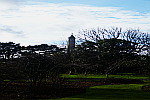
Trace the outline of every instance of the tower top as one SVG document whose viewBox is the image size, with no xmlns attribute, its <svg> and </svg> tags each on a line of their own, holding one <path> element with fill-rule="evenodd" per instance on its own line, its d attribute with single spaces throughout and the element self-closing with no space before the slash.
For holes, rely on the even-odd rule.
<svg viewBox="0 0 150 100">
<path fill-rule="evenodd" d="M 73 32 L 69 38 L 76 38 L 73 36 Z"/>
</svg>

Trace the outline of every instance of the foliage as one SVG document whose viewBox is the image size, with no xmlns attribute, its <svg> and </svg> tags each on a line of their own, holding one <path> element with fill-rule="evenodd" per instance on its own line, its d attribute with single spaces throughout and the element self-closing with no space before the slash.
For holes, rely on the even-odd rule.
<svg viewBox="0 0 150 100">
<path fill-rule="evenodd" d="M 20 71 L 21 67 L 20 65 L 19 67 L 18 60 L 14 60 L 16 61 L 1 62 L 0 64 L 1 78 L 3 81 L 6 80 L 8 80 L 13 81 L 18 79 L 22 79 L 22 72 Z"/>
<path fill-rule="evenodd" d="M 121 68 L 130 65 L 130 66 L 134 66 L 136 60 L 136 62 L 139 62 L 141 60 L 139 56 L 147 54 L 148 48 L 149 47 L 150 35 L 147 33 L 143 33 L 138 30 L 129 29 L 123 32 L 121 28 L 103 29 L 98 28 L 97 31 L 95 29 L 87 30 L 88 29 L 79 32 L 79 36 L 78 34 L 77 38 L 81 44 L 82 45 L 77 46 L 73 53 L 73 51 L 72 50 L 72 54 L 74 58 L 73 62 L 76 64 L 77 63 L 82 63 L 82 65 L 86 64 L 89 65 L 93 65 L 89 68 L 92 69 L 96 69 L 96 72 L 98 69 L 101 73 L 105 73 L 103 72 L 109 73 L 113 72 L 119 68 Z M 134 61 L 134 64 L 131 63 L 133 63 Z"/>
<path fill-rule="evenodd" d="M 56 59 L 55 60 L 53 56 L 46 56 L 34 54 L 30 55 L 28 55 L 24 57 L 20 58 L 20 63 L 22 66 L 22 70 L 26 79 L 31 81 L 31 85 L 33 86 L 40 85 L 43 80 L 55 82 L 53 83 L 60 83 L 62 81 L 60 77 L 59 76 L 60 67 L 57 62 Z M 37 81 L 38 83 L 38 84 L 36 83 Z"/>
<path fill-rule="evenodd" d="M 80 45 L 77 46 L 74 51 L 71 52 L 73 58 L 72 60 L 74 64 L 77 64 L 83 67 L 84 67 L 84 65 L 88 67 L 86 69 L 90 68 L 89 69 L 91 70 L 92 68 L 100 71 L 100 68 L 98 67 L 101 67 L 101 73 L 103 73 L 103 70 L 107 68 L 113 64 L 120 61 L 120 60 L 131 59 L 129 60 L 133 59 L 135 49 L 134 45 L 133 45 L 132 46 L 130 41 L 123 40 L 114 38 L 110 39 L 106 39 L 97 41 L 97 43 L 96 43 L 89 41 L 84 42 Z"/>
<path fill-rule="evenodd" d="M 2 63 L 1 62 L 0 69 L 1 74 L 0 72 L 1 77 L 0 84 L 1 90 L 0 92 L 2 92 L 11 85 L 13 84 L 11 83 L 23 84 L 21 83 L 27 84 L 25 83 L 30 84 L 27 88 L 22 91 L 24 91 L 30 87 L 34 90 L 39 87 L 42 86 L 43 82 L 45 83 L 50 82 L 54 84 L 60 85 L 63 80 L 64 79 L 59 76 L 59 71 L 60 65 L 59 68 L 55 60 L 52 56 L 46 56 L 34 54 L 29 54 L 31 55 L 27 55 L 18 59 L 14 59 L 13 61 L 9 61 Z M 7 80 L 8 80 L 8 82 L 4 82 Z M 2 84 L 2 88 L 1 86 Z M 4 85 L 6 86 L 3 86 Z"/>
</svg>

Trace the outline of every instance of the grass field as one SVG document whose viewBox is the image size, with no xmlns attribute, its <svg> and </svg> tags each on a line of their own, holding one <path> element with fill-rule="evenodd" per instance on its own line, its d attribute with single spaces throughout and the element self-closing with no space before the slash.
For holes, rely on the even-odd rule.
<svg viewBox="0 0 150 100">
<path fill-rule="evenodd" d="M 150 93 L 148 92 L 143 92 L 141 89 L 141 87 L 145 84 L 124 84 L 120 85 L 105 85 L 90 87 L 91 88 L 87 89 L 87 92 L 83 94 L 69 97 L 57 99 L 43 99 L 46 100 L 150 100 Z M 42 99 L 37 99 L 40 100 L 44 100 Z"/>
<path fill-rule="evenodd" d="M 64 75 L 63 73 L 62 77 L 69 78 L 106 78 L 106 75 L 98 75 L 90 74 L 86 75 L 86 76 L 81 74 L 75 75 Z M 148 79 L 148 77 L 147 76 L 135 75 L 130 74 L 126 75 L 121 75 L 123 76 L 119 75 L 109 75 L 109 78 L 120 78 L 133 79 Z"/>
<path fill-rule="evenodd" d="M 129 84 L 113 85 L 105 85 L 95 86 L 88 88 L 86 93 L 69 97 L 62 98 L 58 99 L 43 99 L 46 100 L 150 100 L 150 92 L 145 92 L 141 90 L 141 88 L 143 85 L 147 85 L 149 83 L 146 83 L 142 84 Z M 83 75 L 79 74 L 81 75 L 62 75 L 62 77 L 69 78 L 106 78 L 106 76 L 104 75 L 100 75 L 88 74 L 87 76 Z M 109 75 L 109 77 L 118 78 L 135 79 L 148 79 L 148 77 L 147 76 L 143 76 L 137 75 L 127 74 L 129 75 Z M 37 99 L 40 100 L 44 100 L 42 99 Z"/>
<path fill-rule="evenodd" d="M 142 84 L 129 84 L 127 85 L 105 85 L 90 87 L 91 88 L 87 89 L 87 93 L 80 95 L 66 98 L 62 98 L 65 100 L 69 99 L 71 100 L 75 99 L 79 100 L 86 99 L 90 100 L 94 99 L 95 100 L 95 99 L 99 100 L 97 99 L 101 100 L 105 99 L 110 100 L 123 100 L 121 99 L 126 100 L 150 100 L 150 93 L 145 92 L 141 91 L 141 88 Z"/>
</svg>

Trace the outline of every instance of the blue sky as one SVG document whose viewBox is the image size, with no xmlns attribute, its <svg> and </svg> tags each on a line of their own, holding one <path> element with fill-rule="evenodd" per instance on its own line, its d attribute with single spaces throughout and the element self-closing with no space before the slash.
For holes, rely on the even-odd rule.
<svg viewBox="0 0 150 100">
<path fill-rule="evenodd" d="M 124 29 L 132 28 L 135 29 L 139 29 L 144 32 L 150 32 L 150 0 L 0 0 L 0 34 L 1 38 L 0 42 L 7 42 L 11 41 L 17 43 L 19 43 L 26 46 L 30 44 L 31 45 L 35 45 L 43 43 L 46 44 L 57 44 L 65 42 L 72 32 L 76 36 L 80 30 L 95 28 L 102 27 L 100 28 L 120 27 Z"/>
<path fill-rule="evenodd" d="M 101 7 L 121 7 L 125 10 L 132 10 L 137 11 L 142 13 L 149 12 L 150 10 L 150 0 L 41 0 L 41 1 L 53 3 L 71 3 L 82 4 L 94 6 Z M 38 0 L 34 0 L 36 1 Z"/>
</svg>

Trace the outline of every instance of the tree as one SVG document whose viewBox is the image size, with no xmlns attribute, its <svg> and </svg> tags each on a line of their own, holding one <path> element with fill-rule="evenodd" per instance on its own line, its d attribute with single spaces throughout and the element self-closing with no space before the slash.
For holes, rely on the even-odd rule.
<svg viewBox="0 0 150 100">
<path fill-rule="evenodd" d="M 78 38 L 79 42 L 90 41 L 96 43 L 95 47 L 97 47 L 97 52 L 95 57 L 100 58 L 99 63 L 97 64 L 105 66 L 107 69 L 105 70 L 107 74 L 108 73 L 112 72 L 118 68 L 120 68 L 121 64 L 124 64 L 134 58 L 135 55 L 142 55 L 147 52 L 149 45 L 150 35 L 147 33 L 143 33 L 138 30 L 136 30 L 130 29 L 124 32 L 123 33 L 121 28 L 103 29 L 98 28 L 97 32 L 95 29 L 88 30 L 84 30 L 79 32 L 80 33 L 77 38 Z M 92 56 L 94 54 L 89 52 L 90 56 L 86 56 L 87 58 Z M 95 59 L 92 61 L 95 62 Z M 84 53 L 83 54 L 84 56 Z"/>
<path fill-rule="evenodd" d="M 108 68 L 108 67 L 121 59 L 122 59 L 130 55 L 130 56 L 135 54 L 130 51 L 135 49 L 133 45 L 130 45 L 131 43 L 125 40 L 118 39 L 114 38 L 111 39 L 106 39 L 97 41 L 97 43 L 90 41 L 83 42 L 82 44 L 77 46 L 75 50 L 70 54 L 72 54 L 74 58 L 73 62 L 76 64 L 82 64 L 82 66 L 86 64 L 90 65 L 91 66 L 86 68 L 95 69 L 97 73 L 98 72 L 104 73 L 104 69 Z"/>
<path fill-rule="evenodd" d="M 57 77 L 57 69 L 56 71 L 57 67 L 56 69 L 57 66 L 54 65 L 54 61 L 51 57 L 47 57 L 42 55 L 32 54 L 33 55 L 28 55 L 24 57 L 20 58 L 20 64 L 22 64 L 22 68 L 21 70 L 23 71 L 24 75 L 26 78 L 26 79 L 31 81 L 31 86 L 37 87 L 36 86 L 40 85 L 40 84 L 44 79 L 48 79 L 52 81 L 53 80 Z M 37 81 L 38 83 L 38 84 L 36 83 Z"/>
<path fill-rule="evenodd" d="M 83 42 L 81 45 L 77 45 L 77 47 L 73 50 L 70 52 L 69 51 L 70 57 L 70 63 L 75 70 L 78 70 L 78 74 L 79 72 L 82 73 L 87 73 L 87 72 L 89 69 L 90 68 L 95 66 L 94 62 L 91 60 L 95 59 L 94 61 L 96 61 L 95 57 L 96 56 L 92 56 L 95 55 L 96 52 L 94 51 L 96 50 L 95 43 L 90 41 L 85 41 L 87 42 Z"/>
<path fill-rule="evenodd" d="M 0 62 L 0 85 L 1 89 L 0 88 L 1 92 L 0 90 L 1 94 L 10 84 L 11 86 L 11 83 L 15 82 L 13 81 L 18 81 L 24 79 L 23 73 L 22 73 L 20 64 L 18 63 L 18 59 L 16 59 L 12 61 Z M 5 86 L 3 87 L 1 87 L 2 83 L 3 85 L 5 82 Z"/>
<path fill-rule="evenodd" d="M 3 59 L 7 60 L 6 59 L 7 57 L 8 61 L 11 57 L 13 60 L 14 54 L 20 53 L 19 52 L 21 51 L 21 47 L 20 44 L 16 44 L 12 42 L 8 42 L 10 43 L 0 43 L 0 56 L 4 58 Z M 1 61 L 1 57 L 0 59 Z"/>
<path fill-rule="evenodd" d="M 30 96 L 36 96 L 38 92 L 43 91 L 49 89 L 48 91 L 50 91 L 51 88 L 59 89 L 63 80 L 59 75 L 60 70 L 61 72 L 62 66 L 61 64 L 66 63 L 59 59 L 62 58 L 56 54 L 52 55 L 42 55 L 33 53 L 31 54 L 27 54 L 18 59 L 10 60 L 7 61 L 2 63 L 2 62 L 0 63 L 0 93 L 7 91 L 8 89 L 13 87 L 15 85 L 11 83 L 15 83 L 16 88 L 13 88 L 12 90 L 16 96 L 17 94 L 21 95 L 20 98 L 25 97 L 23 96 L 28 95 L 29 91 L 31 92 Z M 9 80 L 8 81 L 5 85 L 6 86 L 1 86 L 2 85 L 4 85 L 5 81 L 5 80 Z M 50 85 L 47 86 L 44 86 L 45 83 Z M 60 56 L 65 57 L 65 53 L 63 56 L 63 54 Z M 64 61 L 66 60 L 63 57 Z M 42 88 L 44 87 L 47 87 L 47 88 Z M 21 86 L 23 85 L 24 87 Z M 8 95 L 9 97 L 9 92 Z"/>
</svg>

